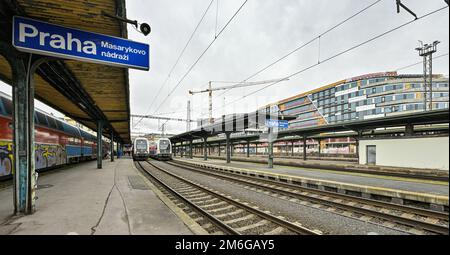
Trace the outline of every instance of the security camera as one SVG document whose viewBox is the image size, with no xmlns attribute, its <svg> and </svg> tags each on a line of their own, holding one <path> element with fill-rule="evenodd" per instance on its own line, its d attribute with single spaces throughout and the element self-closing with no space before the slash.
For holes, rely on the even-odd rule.
<svg viewBox="0 0 450 255">
<path fill-rule="evenodd" d="M 128 23 L 134 25 L 137 30 L 138 27 L 138 21 L 136 20 L 132 20 L 121 17 L 117 15 L 113 15 L 109 14 L 104 11 L 102 11 L 102 15 L 106 16 L 107 17 L 122 21 L 123 22 Z M 146 36 L 151 33 L 151 28 L 147 23 L 143 23 L 139 25 L 139 28 L 140 32 Z"/>
<path fill-rule="evenodd" d="M 140 30 L 146 37 L 149 33 L 150 35 L 151 29 L 151 27 L 146 23 L 142 23 L 140 26 Z"/>
</svg>

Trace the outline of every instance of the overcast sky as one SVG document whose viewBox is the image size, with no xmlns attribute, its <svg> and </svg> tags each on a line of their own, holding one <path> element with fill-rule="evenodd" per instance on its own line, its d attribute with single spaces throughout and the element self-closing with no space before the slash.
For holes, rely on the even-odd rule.
<svg viewBox="0 0 450 255">
<path fill-rule="evenodd" d="M 151 48 L 151 68 L 149 72 L 130 70 L 131 111 L 135 114 L 178 113 L 165 116 L 186 118 L 187 100 L 191 100 L 193 105 L 192 119 L 208 116 L 207 94 L 188 96 L 188 90 L 198 88 L 205 88 L 209 80 L 232 81 L 242 81 L 270 63 L 374 2 L 376 0 L 249 0 L 244 7 L 166 102 L 156 111 L 164 99 L 214 38 L 216 29 L 216 2 L 214 2 L 182 58 L 149 111 L 149 107 L 163 84 L 194 29 L 211 0 L 127 0 L 127 17 L 151 24 L 152 33 L 145 37 L 129 26 L 129 39 L 149 43 Z M 414 49 L 419 46 L 418 39 L 426 42 L 441 41 L 436 56 L 449 52 L 449 11 L 447 9 L 436 14 L 412 24 L 339 57 L 311 69 L 293 78 L 255 94 L 233 105 L 228 104 L 248 93 L 261 88 L 261 86 L 235 89 L 214 100 L 215 117 L 225 113 L 252 111 L 261 106 L 340 80 L 369 73 L 395 70 L 422 60 Z M 396 13 L 395 0 L 383 0 L 362 14 L 321 38 L 320 56 L 322 60 L 408 21 L 414 18 L 407 12 Z M 318 62 L 318 43 L 317 41 L 252 79 L 258 81 L 284 77 Z M 219 0 L 217 28 L 221 29 L 245 0 Z M 405 0 L 401 1 L 420 16 L 446 5 L 444 0 Z M 158 132 L 158 121 L 145 120 L 131 131 Z M 448 74 L 449 60 L 447 56 L 434 61 L 434 73 Z M 185 123 L 168 122 L 166 127 L 169 133 L 185 132 Z M 417 65 L 400 73 L 422 73 L 422 65 Z M 10 89 L 0 83 L 0 91 Z M 223 92 L 214 92 L 216 97 Z"/>
</svg>

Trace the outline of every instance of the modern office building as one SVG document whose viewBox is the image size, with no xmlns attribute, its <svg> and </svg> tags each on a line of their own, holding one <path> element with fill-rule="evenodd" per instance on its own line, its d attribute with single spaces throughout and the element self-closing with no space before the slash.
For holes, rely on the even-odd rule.
<svg viewBox="0 0 450 255">
<path fill-rule="evenodd" d="M 384 72 L 364 75 L 340 81 L 284 100 L 277 103 L 282 114 L 296 115 L 297 119 L 290 122 L 289 128 L 297 128 L 336 123 L 345 121 L 360 120 L 383 117 L 393 115 L 424 110 L 424 92 L 425 92 L 423 75 L 400 75 L 395 72 Z M 441 75 L 434 75 L 433 80 L 433 109 L 448 109 L 449 105 L 449 79 Z"/>
</svg>

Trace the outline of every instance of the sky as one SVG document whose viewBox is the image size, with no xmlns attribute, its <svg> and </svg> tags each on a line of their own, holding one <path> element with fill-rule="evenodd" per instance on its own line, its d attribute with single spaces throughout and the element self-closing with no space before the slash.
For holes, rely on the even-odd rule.
<svg viewBox="0 0 450 255">
<path fill-rule="evenodd" d="M 210 81 L 242 81 L 287 53 L 307 42 L 376 1 L 372 0 L 282 0 L 249 0 L 219 36 L 193 69 L 182 79 L 189 69 L 242 4 L 245 0 L 214 0 L 202 22 L 169 78 L 169 74 L 211 0 L 126 0 L 128 18 L 150 24 L 152 31 L 147 37 L 128 25 L 128 33 L 130 39 L 150 44 L 151 50 L 150 60 L 151 66 L 150 71 L 130 70 L 130 101 L 132 114 L 162 114 L 167 117 L 187 118 L 187 101 L 192 100 L 192 119 L 208 118 L 208 94 L 189 95 L 188 91 L 194 89 L 205 89 Z M 262 106 L 344 79 L 369 73 L 391 71 L 421 61 L 415 48 L 419 46 L 419 39 L 428 44 L 439 39 L 437 56 L 449 52 L 449 8 L 423 19 L 340 56 L 312 68 L 290 79 L 256 93 L 232 104 L 236 100 L 265 86 L 248 87 L 230 90 L 225 94 L 214 92 L 213 108 L 215 117 L 235 112 L 240 113 L 253 111 Z M 259 81 L 282 78 L 305 68 L 391 29 L 414 18 L 404 10 L 397 14 L 394 0 L 382 0 L 366 11 L 321 37 L 319 55 L 319 40 L 314 42 L 250 80 Z M 446 5 L 444 0 L 402 0 L 404 4 L 420 16 Z M 136 126 L 132 123 L 132 132 L 158 132 L 162 123 L 155 120 L 143 120 Z M 449 56 L 434 60 L 433 72 L 448 75 Z M 172 133 L 185 132 L 186 124 L 181 122 L 167 122 L 165 132 Z M 422 65 L 416 65 L 399 73 L 422 73 Z M 10 87 L 0 83 L 0 91 L 9 91 Z M 56 111 L 39 104 L 37 106 L 58 115 Z M 213 83 L 213 87 L 225 85 Z"/>
</svg>

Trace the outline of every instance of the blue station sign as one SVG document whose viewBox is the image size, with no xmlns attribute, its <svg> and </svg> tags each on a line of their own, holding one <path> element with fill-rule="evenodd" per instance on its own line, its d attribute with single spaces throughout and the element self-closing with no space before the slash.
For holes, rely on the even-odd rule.
<svg viewBox="0 0 450 255">
<path fill-rule="evenodd" d="M 15 16 L 13 19 L 13 46 L 19 50 L 26 52 L 77 60 L 115 66 L 139 69 L 144 70 L 149 70 L 150 66 L 150 56 L 149 45 L 121 38 L 69 28 L 23 17 Z"/>
<path fill-rule="evenodd" d="M 289 124 L 287 120 L 266 120 L 266 126 L 270 128 L 283 128 L 287 129 L 289 125 Z"/>
</svg>

